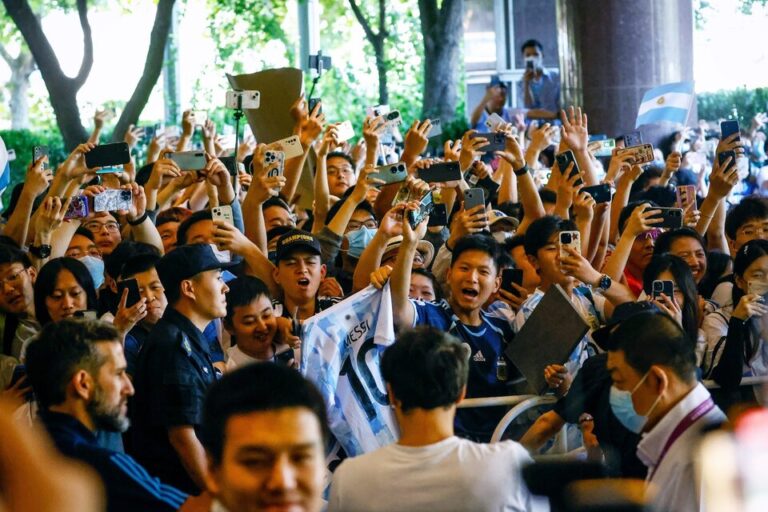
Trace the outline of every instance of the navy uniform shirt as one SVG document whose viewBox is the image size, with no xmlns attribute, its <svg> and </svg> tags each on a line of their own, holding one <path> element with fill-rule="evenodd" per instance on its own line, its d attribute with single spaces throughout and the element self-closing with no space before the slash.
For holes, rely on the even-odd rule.
<svg viewBox="0 0 768 512">
<path fill-rule="evenodd" d="M 469 346 L 471 350 L 466 398 L 506 396 L 512 393 L 511 383 L 518 381 L 520 377 L 515 377 L 516 371 L 503 354 L 507 343 L 515 336 L 508 320 L 492 316 L 481 310 L 480 316 L 483 323 L 479 326 L 468 326 L 458 320 L 447 301 L 443 300 L 439 303 L 411 300 L 415 310 L 414 326 L 421 325 L 429 325 L 450 333 Z M 489 407 L 458 409 L 455 421 L 455 430 L 457 435 L 481 442 L 488 442 L 496 426 L 506 412 L 506 407 Z M 501 357 L 507 363 L 508 381 L 502 382 L 497 379 L 497 363 Z"/>
<path fill-rule="evenodd" d="M 176 511 L 188 497 L 184 493 L 150 476 L 145 469 L 130 456 L 102 448 L 97 443 L 95 435 L 76 419 L 70 415 L 46 411 L 42 411 L 38 414 L 57 447 L 66 456 L 80 460 L 93 467 L 100 477 L 106 489 L 107 503 L 107 512 L 127 511 Z"/>
<path fill-rule="evenodd" d="M 135 389 L 133 427 L 133 449 L 135 457 L 154 475 L 186 492 L 195 493 L 200 491 L 187 473 L 168 438 L 168 432 L 171 427 L 193 426 L 199 439 L 204 397 L 209 387 L 217 379 L 217 372 L 213 366 L 207 342 L 202 333 L 185 317 L 172 307 L 168 307 L 160 321 L 155 326 L 140 350 L 133 382 Z"/>
</svg>

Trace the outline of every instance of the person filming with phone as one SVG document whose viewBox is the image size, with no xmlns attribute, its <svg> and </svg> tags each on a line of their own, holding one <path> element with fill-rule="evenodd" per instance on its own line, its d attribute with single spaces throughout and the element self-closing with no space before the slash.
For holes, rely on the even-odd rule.
<svg viewBox="0 0 768 512">
<path fill-rule="evenodd" d="M 518 84 L 517 96 L 521 107 L 528 109 L 527 117 L 537 119 L 557 119 L 560 108 L 560 82 L 558 73 L 546 70 L 543 63 L 543 45 L 535 39 L 530 39 L 521 45 L 521 52 L 525 62 L 525 71 L 521 80 Z"/>
</svg>

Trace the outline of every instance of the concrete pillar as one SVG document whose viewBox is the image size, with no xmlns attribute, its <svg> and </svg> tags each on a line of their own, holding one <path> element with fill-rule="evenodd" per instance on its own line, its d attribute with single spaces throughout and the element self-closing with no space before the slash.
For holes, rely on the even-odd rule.
<svg viewBox="0 0 768 512">
<path fill-rule="evenodd" d="M 650 88 L 666 83 L 693 80 L 693 0 L 558 0 L 558 24 L 560 31 L 559 46 L 562 72 L 564 105 L 581 104 L 589 114 L 590 132 L 616 136 L 633 130 L 638 108 L 643 95 Z M 645 142 L 654 142 L 657 136 L 652 129 L 643 130 Z M 689 124 L 696 121 L 695 108 L 689 119 Z"/>
</svg>

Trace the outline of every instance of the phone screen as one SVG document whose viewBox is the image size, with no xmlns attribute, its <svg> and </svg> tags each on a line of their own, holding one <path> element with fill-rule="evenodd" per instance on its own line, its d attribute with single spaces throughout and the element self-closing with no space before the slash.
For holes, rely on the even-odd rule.
<svg viewBox="0 0 768 512">
<path fill-rule="evenodd" d="M 502 271 L 502 275 L 501 288 L 511 293 L 516 296 L 519 296 L 519 292 L 512 286 L 513 283 L 519 285 L 517 286 L 522 286 L 523 275 L 523 271 L 521 269 L 507 268 Z"/>
<path fill-rule="evenodd" d="M 125 289 L 129 290 L 126 302 L 126 307 L 131 307 L 141 300 L 138 283 L 136 279 L 127 279 L 122 281 L 118 282 L 118 300 L 121 300 Z"/>
</svg>

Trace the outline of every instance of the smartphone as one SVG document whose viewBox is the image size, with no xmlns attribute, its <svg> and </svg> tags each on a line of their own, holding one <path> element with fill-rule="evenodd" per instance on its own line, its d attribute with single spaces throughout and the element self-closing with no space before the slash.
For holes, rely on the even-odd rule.
<svg viewBox="0 0 768 512">
<path fill-rule="evenodd" d="M 273 142 L 275 150 L 279 150 L 283 151 L 285 155 L 285 159 L 289 159 L 303 155 L 304 151 L 301 145 L 299 135 L 293 135 L 286 138 Z"/>
<path fill-rule="evenodd" d="M 194 119 L 194 126 L 203 126 L 208 118 L 208 113 L 205 111 L 199 110 L 201 111 L 192 111 L 191 113 Z"/>
<path fill-rule="evenodd" d="M 446 205 L 441 203 L 435 203 L 430 214 L 427 226 L 430 227 L 448 226 L 447 210 Z"/>
<path fill-rule="evenodd" d="M 336 126 L 338 139 L 340 141 L 346 141 L 350 139 L 355 136 L 354 130 L 350 121 L 347 120 L 341 123 Z"/>
<path fill-rule="evenodd" d="M 308 55 L 308 67 L 315 70 L 320 71 L 326 71 L 331 69 L 332 65 L 332 58 L 329 56 L 318 54 Z"/>
<path fill-rule="evenodd" d="M 65 219 L 84 218 L 88 216 L 89 212 L 89 206 L 88 197 L 84 195 L 79 195 L 72 197 L 64 217 Z"/>
<path fill-rule="evenodd" d="M 182 151 L 178 153 L 166 153 L 164 157 L 173 160 L 177 164 L 182 171 L 202 171 L 205 167 L 206 162 L 205 157 L 205 151 Z"/>
<path fill-rule="evenodd" d="M 501 290 L 502 289 L 516 296 L 519 296 L 519 291 L 512 286 L 513 283 L 522 286 L 523 276 L 523 272 L 521 269 L 511 268 L 507 268 L 502 270 Z"/>
<path fill-rule="evenodd" d="M 310 98 L 308 101 L 308 113 L 311 113 L 318 104 L 321 104 L 320 108 L 319 108 L 317 113 L 318 115 L 322 113 L 322 109 L 321 98 Z"/>
<path fill-rule="evenodd" d="M 680 208 L 654 207 L 649 207 L 650 210 L 660 210 L 661 213 L 651 218 L 662 218 L 664 222 L 660 223 L 654 224 L 654 228 L 660 228 L 677 229 L 683 227 L 683 210 Z"/>
<path fill-rule="evenodd" d="M 623 134 L 624 147 L 627 148 L 634 146 L 642 145 L 643 143 L 642 135 L 640 131 L 634 131 L 624 135 Z"/>
<path fill-rule="evenodd" d="M 492 132 L 500 125 L 505 123 L 504 119 L 495 112 L 489 115 L 484 124 L 489 131 Z"/>
<path fill-rule="evenodd" d="M 628 163 L 638 165 L 648 163 L 654 161 L 653 148 L 652 144 L 643 144 L 635 146 L 617 149 L 615 155 L 620 156 L 627 154 L 631 154 L 631 158 Z"/>
<path fill-rule="evenodd" d="M 260 91 L 227 91 L 226 96 L 226 108 L 231 109 L 258 109 L 260 106 Z"/>
<path fill-rule="evenodd" d="M 669 280 L 654 280 L 652 283 L 652 298 L 658 300 L 662 294 L 666 295 L 670 300 L 674 301 L 674 285 L 673 281 Z"/>
<path fill-rule="evenodd" d="M 132 193 L 130 190 L 116 189 L 109 189 L 93 197 L 94 212 L 110 212 L 114 211 L 127 210 L 130 208 L 132 200 Z"/>
<path fill-rule="evenodd" d="M 108 174 L 112 174 L 124 172 L 124 168 L 121 166 L 111 166 L 109 167 L 103 167 L 97 170 L 96 170 L 95 174 L 100 175 Z"/>
<path fill-rule="evenodd" d="M 81 318 L 89 320 L 95 320 L 99 317 L 97 317 L 97 312 L 93 310 L 80 310 L 82 311 L 78 311 L 74 312 L 74 316 L 77 318 Z"/>
<path fill-rule="evenodd" d="M 531 59 L 526 59 L 526 70 L 528 70 L 533 71 L 535 65 L 533 60 Z"/>
<path fill-rule="evenodd" d="M 472 188 L 464 192 L 464 210 L 467 211 L 477 206 L 485 206 L 485 193 L 484 189 L 480 188 Z"/>
<path fill-rule="evenodd" d="M 86 166 L 90 169 L 98 167 L 108 167 L 125 164 L 130 162 L 130 152 L 128 144 L 123 142 L 108 144 L 96 146 L 85 154 L 85 158 Z"/>
<path fill-rule="evenodd" d="M 438 182 L 445 182 L 461 180 L 461 172 L 459 162 L 440 162 L 419 170 L 419 178 L 429 183 Z"/>
<path fill-rule="evenodd" d="M 404 182 L 407 177 L 407 169 L 405 163 L 401 162 L 380 166 L 376 168 L 376 173 L 371 173 L 369 177 L 380 179 L 385 182 L 384 184 L 388 184 Z M 383 184 L 377 184 L 380 186 Z"/>
<path fill-rule="evenodd" d="M 430 119 L 431 126 L 430 130 L 427 135 L 428 138 L 432 138 L 442 134 L 441 119 L 437 118 L 435 119 Z"/>
<path fill-rule="evenodd" d="M 473 187 L 479 187 L 485 190 L 490 198 L 494 197 L 501 185 L 494 181 L 489 175 L 481 179 L 475 174 L 470 171 L 467 171 L 464 176 L 466 182 Z"/>
<path fill-rule="evenodd" d="M 616 146 L 616 143 L 614 139 L 601 139 L 589 143 L 588 148 L 596 157 L 607 157 L 611 156 Z"/>
<path fill-rule="evenodd" d="M 33 163 L 43 156 L 49 156 L 49 150 L 48 146 L 33 146 Z M 50 162 L 46 163 L 43 163 L 41 169 L 46 170 L 50 168 Z"/>
<path fill-rule="evenodd" d="M 480 137 L 485 138 L 489 141 L 485 146 L 478 148 L 478 150 L 487 153 L 492 153 L 496 151 L 504 151 L 506 146 L 506 134 L 501 132 L 496 132 L 492 133 L 475 133 L 471 135 L 471 138 L 476 138 Z"/>
<path fill-rule="evenodd" d="M 227 205 L 223 205 L 221 206 L 214 207 L 211 209 L 212 215 L 212 220 L 221 220 L 230 225 L 234 225 L 233 211 L 231 206 Z"/>
<path fill-rule="evenodd" d="M 289 366 L 294 359 L 295 359 L 295 355 L 293 349 L 287 349 L 274 355 L 274 362 L 284 366 Z"/>
<path fill-rule="evenodd" d="M 564 174 L 570 164 L 573 163 L 573 167 L 568 177 L 569 179 L 575 175 L 580 173 L 580 171 L 574 155 L 571 150 L 567 150 L 567 151 L 557 154 L 555 158 L 559 169 L 562 175 Z M 583 181 L 580 177 L 576 182 L 576 185 L 579 185 L 583 183 Z"/>
<path fill-rule="evenodd" d="M 729 169 L 736 165 L 737 156 L 735 150 L 724 151 L 718 154 L 718 161 L 720 166 L 725 165 L 725 162 L 730 156 L 731 160 L 729 165 Z"/>
<path fill-rule="evenodd" d="M 237 175 L 239 170 L 245 171 L 244 164 L 236 161 L 236 156 L 223 156 L 218 158 L 225 166 L 228 170 L 231 176 Z"/>
<path fill-rule="evenodd" d="M 384 115 L 385 124 L 389 127 L 394 127 L 399 126 L 402 122 L 402 118 L 400 112 L 397 110 L 393 110 Z"/>
<path fill-rule="evenodd" d="M 566 247 L 570 247 L 581 255 L 580 231 L 563 231 L 559 233 L 559 242 L 558 246 L 560 259 L 570 257 L 570 254 L 566 251 Z"/>
<path fill-rule="evenodd" d="M 582 188 L 581 190 L 591 195 L 597 204 L 603 203 L 610 202 L 611 198 L 611 189 L 609 184 L 605 183 L 606 184 L 601 184 Z"/>
<path fill-rule="evenodd" d="M 418 211 L 408 211 L 408 220 L 411 227 L 413 229 L 424 220 L 425 217 L 429 216 L 434 206 L 432 190 L 430 190 L 421 198 Z"/>
<path fill-rule="evenodd" d="M 21 379 L 27 376 L 26 365 L 20 364 L 15 366 L 12 375 L 9 387 L 16 385 Z M 31 382 L 27 379 L 24 387 L 29 387 L 30 390 L 24 395 L 24 401 L 30 401 L 34 399 L 33 393 L 31 387 Z"/>
<path fill-rule="evenodd" d="M 284 169 L 285 153 L 282 151 L 267 150 L 264 154 L 264 166 L 270 166 L 277 162 L 277 166 L 269 171 L 267 175 L 269 177 L 278 176 L 283 174 Z"/>
<path fill-rule="evenodd" d="M 729 120 L 720 122 L 721 134 L 721 140 L 724 140 L 731 135 L 740 133 L 739 124 L 737 120 Z M 737 142 L 741 137 L 736 137 Z"/>
<path fill-rule="evenodd" d="M 695 185 L 682 185 L 676 187 L 676 201 L 677 207 L 685 211 L 696 208 L 696 189 Z"/>
<path fill-rule="evenodd" d="M 118 294 L 118 300 L 122 300 L 122 295 L 127 288 L 128 294 L 126 302 L 126 307 L 131 307 L 141 300 L 138 283 L 136 279 L 128 279 L 117 282 Z"/>
</svg>

